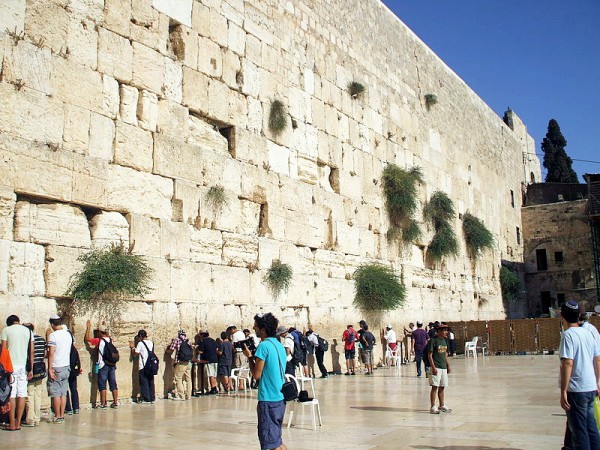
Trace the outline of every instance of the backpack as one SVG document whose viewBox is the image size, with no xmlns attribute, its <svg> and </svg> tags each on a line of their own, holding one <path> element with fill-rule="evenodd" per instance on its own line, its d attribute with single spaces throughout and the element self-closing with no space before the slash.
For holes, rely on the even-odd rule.
<svg viewBox="0 0 600 450">
<path fill-rule="evenodd" d="M 353 331 L 351 332 L 349 332 L 348 341 L 349 344 L 354 343 L 355 339 L 355 332 Z"/>
<path fill-rule="evenodd" d="M 189 345 L 189 340 L 182 340 L 178 353 L 178 357 L 177 358 L 179 362 L 188 362 L 192 360 L 193 358 L 193 350 L 190 344 Z"/>
<path fill-rule="evenodd" d="M 9 378 L 8 374 L 5 370 L 4 366 L 0 362 L 0 406 L 4 405 L 9 401 L 11 392 L 11 385 L 9 382 Z M 0 344 L 0 356 L 2 352 L 3 348 Z"/>
<path fill-rule="evenodd" d="M 159 366 L 159 360 L 154 351 L 149 349 L 144 340 L 140 340 L 148 352 L 148 356 L 146 362 L 145 362 L 142 370 L 146 376 L 153 376 L 157 375 Z"/>
<path fill-rule="evenodd" d="M 329 345 L 327 340 L 317 335 L 318 345 L 318 349 L 323 352 L 324 352 L 328 351 Z"/>
<path fill-rule="evenodd" d="M 69 377 L 71 380 L 76 377 L 80 375 L 81 368 L 81 364 L 79 354 L 77 349 L 75 345 L 73 333 L 69 332 L 72 338 L 72 345 L 70 351 L 70 373 Z"/>
<path fill-rule="evenodd" d="M 305 358 L 306 354 L 306 347 L 303 342 L 301 338 L 301 333 L 295 330 L 290 333 L 294 341 L 294 349 L 292 357 L 294 364 L 298 364 Z"/>
<path fill-rule="evenodd" d="M 314 353 L 314 346 L 310 341 L 307 336 L 301 334 L 300 338 L 301 344 L 304 348 L 306 354 L 310 354 Z"/>
<path fill-rule="evenodd" d="M 111 338 L 107 342 L 103 337 L 102 339 L 105 343 L 103 351 L 101 356 L 104 361 L 105 365 L 110 366 L 116 366 L 116 364 L 119 360 L 120 356 L 118 350 L 114 345 Z"/>
</svg>

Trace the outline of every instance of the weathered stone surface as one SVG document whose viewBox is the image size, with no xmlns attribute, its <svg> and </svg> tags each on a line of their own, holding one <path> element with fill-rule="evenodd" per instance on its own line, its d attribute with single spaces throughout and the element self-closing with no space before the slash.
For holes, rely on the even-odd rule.
<svg viewBox="0 0 600 450">
<path fill-rule="evenodd" d="M 26 8 L 26 0 L 11 0 L 0 3 L 0 30 L 8 30 L 13 31 L 17 34 L 22 33 L 24 29 L 25 14 Z"/>
<path fill-rule="evenodd" d="M 13 238 L 14 211 L 16 204 L 16 196 L 13 189 L 5 186 L 0 186 L 0 239 L 8 240 L 12 240 Z"/>
<path fill-rule="evenodd" d="M 202 150 L 194 145 L 186 144 L 175 138 L 160 135 L 156 135 L 154 142 L 154 173 L 162 176 L 188 180 L 196 182 L 202 182 L 201 163 L 203 157 Z"/>
<path fill-rule="evenodd" d="M 146 91 L 142 91 L 139 97 L 138 104 L 137 113 L 139 126 L 148 131 L 156 131 L 158 115 L 158 99 L 156 94 Z"/>
<path fill-rule="evenodd" d="M 128 83 L 132 80 L 133 68 L 133 48 L 129 40 L 102 27 L 99 28 L 98 47 L 98 70 L 124 83 Z"/>
<path fill-rule="evenodd" d="M 157 94 L 161 94 L 162 87 L 164 82 L 165 62 L 165 57 L 153 49 L 134 41 L 133 46 L 133 64 L 132 83 L 141 88 L 146 89 Z"/>
<path fill-rule="evenodd" d="M 169 220 L 161 220 L 161 253 L 168 261 L 177 260 L 190 260 L 191 238 L 191 230 L 192 228 L 189 224 L 180 222 L 172 222 Z"/>
<path fill-rule="evenodd" d="M 83 67 L 72 61 L 58 56 L 52 56 L 51 86 L 53 98 L 96 112 L 103 113 L 103 83 L 101 75 L 87 67 Z"/>
<path fill-rule="evenodd" d="M 70 19 L 69 14 L 63 6 L 65 6 L 61 1 L 54 1 L 34 0 L 27 2 L 27 7 L 25 10 L 25 25 L 24 30 L 27 35 L 37 42 L 42 39 L 45 46 L 51 49 L 53 53 L 66 52 L 69 26 Z"/>
<path fill-rule="evenodd" d="M 179 137 L 185 139 L 188 134 L 188 117 L 189 113 L 188 109 L 172 101 L 166 100 L 159 100 L 158 105 L 158 112 L 157 131 L 162 134 Z"/>
<path fill-rule="evenodd" d="M 230 266 L 234 266 L 245 267 L 257 264 L 258 258 L 258 238 L 255 236 L 249 236 L 233 233 L 223 232 L 223 261 Z"/>
<path fill-rule="evenodd" d="M 96 21 L 92 20 L 88 17 L 79 17 L 71 20 L 69 24 L 67 43 L 69 53 L 69 57 L 90 68 L 96 71 L 98 63 L 98 33 L 95 28 L 96 26 Z"/>
<path fill-rule="evenodd" d="M 191 260 L 195 262 L 202 262 L 212 264 L 221 264 L 223 259 L 223 237 L 221 231 L 204 228 L 197 229 L 193 228 L 191 231 Z"/>
<path fill-rule="evenodd" d="M 146 0 L 132 0 L 131 5 L 131 23 L 130 34 L 133 41 L 138 42 L 165 55 L 167 51 L 168 34 L 170 21 L 169 17 L 153 8 L 150 2 Z"/>
<path fill-rule="evenodd" d="M 16 295 L 44 295 L 45 291 L 44 276 L 44 258 L 45 254 L 43 246 L 28 243 L 0 240 L 0 292 Z"/>
<path fill-rule="evenodd" d="M 104 12 L 104 26 L 110 30 L 125 37 L 129 37 L 131 29 L 131 20 L 132 14 L 131 1 L 124 2 L 120 0 L 105 0 Z"/>
<path fill-rule="evenodd" d="M 212 266 L 206 263 L 194 262 L 174 261 L 171 265 L 171 301 L 190 301 L 206 303 L 211 303 L 212 279 Z M 228 284 L 237 284 L 237 282 Z M 225 280 L 218 280 L 222 282 Z"/>
<path fill-rule="evenodd" d="M 183 68 L 180 63 L 169 58 L 165 58 L 165 70 L 164 81 L 162 89 L 162 93 L 166 99 L 168 99 L 178 103 L 182 103 L 183 87 Z"/>
<path fill-rule="evenodd" d="M 18 201 L 15 210 L 15 240 L 40 244 L 48 244 L 65 245 L 74 247 L 89 248 L 91 243 L 87 218 L 81 209 L 66 204 L 33 204 L 22 201 Z"/>
<path fill-rule="evenodd" d="M 81 154 L 85 154 L 88 148 L 90 124 L 90 112 L 84 109 L 66 104 L 65 107 L 65 119 L 63 139 L 63 149 L 71 151 Z"/>
<path fill-rule="evenodd" d="M 120 104 L 119 84 L 118 84 L 117 80 L 107 75 L 103 75 L 102 78 L 103 89 L 102 108 L 101 113 L 113 119 L 116 118 L 119 112 Z"/>
<path fill-rule="evenodd" d="M 126 218 L 129 224 L 129 245 L 133 247 L 132 252 L 139 255 L 147 255 L 153 257 L 157 257 L 161 256 L 161 233 L 160 220 L 137 214 L 128 214 Z"/>
<path fill-rule="evenodd" d="M 153 146 L 154 144 L 151 132 L 142 129 L 122 122 L 117 122 L 114 155 L 114 162 L 140 171 L 151 172 L 153 165 Z"/>
<path fill-rule="evenodd" d="M 123 121 L 131 125 L 137 126 L 138 122 L 137 117 L 137 111 L 139 99 L 139 92 L 136 88 L 125 85 L 120 85 L 120 116 Z"/>
<path fill-rule="evenodd" d="M 118 245 L 122 243 L 127 249 L 129 246 L 129 225 L 125 216 L 117 212 L 102 212 L 94 216 L 90 221 L 90 229 L 93 248 L 109 248 L 111 244 Z"/>
<path fill-rule="evenodd" d="M 9 46 L 5 54 L 5 58 L 2 66 L 3 80 L 13 83 L 19 82 L 31 89 L 37 90 L 47 94 L 51 93 L 50 77 L 51 63 L 51 57 L 50 50 L 46 48 L 39 48 L 34 45 L 24 41 L 19 41 L 16 46 Z"/>
<path fill-rule="evenodd" d="M 183 67 L 183 104 L 191 109 L 199 112 L 205 115 L 208 114 L 209 104 L 208 96 L 209 78 L 205 75 L 195 70 Z"/>
<path fill-rule="evenodd" d="M 84 254 L 86 250 L 79 248 L 67 247 L 59 245 L 46 245 L 45 264 L 45 279 L 46 283 L 45 290 L 45 296 L 50 297 L 63 297 L 68 289 L 70 277 L 82 269 L 82 263 L 76 259 L 81 255 Z"/>
<path fill-rule="evenodd" d="M 204 287 L 204 289 L 207 289 L 211 299 L 211 303 L 216 304 L 229 304 L 233 305 L 246 304 L 249 302 L 249 272 L 247 268 L 224 266 L 212 266 L 212 273 L 211 284 Z"/>
<path fill-rule="evenodd" d="M 182 0 L 177 2 L 173 2 L 168 0 L 152 0 L 152 6 L 176 21 L 187 26 L 191 26 L 192 0 Z"/>
<path fill-rule="evenodd" d="M 190 115 L 189 118 L 189 132 L 187 140 L 188 143 L 199 147 L 204 151 L 209 151 L 219 153 L 225 155 L 229 155 L 227 139 L 216 130 L 215 127 L 197 117 Z"/>
<path fill-rule="evenodd" d="M 102 159 L 108 161 L 112 161 L 113 157 L 113 144 L 115 137 L 115 124 L 112 120 L 102 115 L 92 113 L 90 119 L 89 142 L 89 156 Z"/>
</svg>

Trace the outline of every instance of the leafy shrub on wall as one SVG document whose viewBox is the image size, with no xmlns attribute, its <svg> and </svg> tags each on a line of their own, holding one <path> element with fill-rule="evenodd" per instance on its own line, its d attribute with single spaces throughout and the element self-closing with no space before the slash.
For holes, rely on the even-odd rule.
<svg viewBox="0 0 600 450">
<path fill-rule="evenodd" d="M 270 108 L 268 124 L 269 130 L 275 135 L 279 135 L 286 129 L 287 125 L 287 116 L 286 109 L 282 101 L 276 99 L 272 101 Z"/>
<path fill-rule="evenodd" d="M 463 217 L 463 225 L 462 225 L 466 246 L 472 256 L 476 256 L 480 250 L 484 250 L 489 248 L 493 248 L 494 244 L 494 238 L 492 233 L 487 229 L 482 221 L 468 212 L 467 211 Z"/>
<path fill-rule="evenodd" d="M 272 263 L 265 276 L 263 281 L 267 284 L 272 293 L 274 298 L 278 297 L 282 291 L 287 292 L 291 283 L 293 272 L 291 267 L 277 259 L 272 261 Z"/>
<path fill-rule="evenodd" d="M 428 256 L 433 260 L 438 261 L 447 256 L 457 255 L 459 248 L 457 238 L 450 221 L 455 218 L 455 209 L 452 201 L 447 194 L 441 191 L 437 190 L 433 194 L 423 209 L 424 218 L 432 223 L 435 231 L 435 233 L 428 247 Z"/>
<path fill-rule="evenodd" d="M 508 303 L 514 303 L 519 296 L 521 292 L 521 283 L 519 278 L 516 273 L 506 266 L 502 265 L 500 272 L 500 281 L 502 296 L 503 300 Z"/>
<path fill-rule="evenodd" d="M 404 303 L 406 298 L 406 289 L 403 283 L 390 267 L 377 264 L 367 264 L 359 267 L 354 273 L 355 287 L 355 293 L 354 304 L 359 308 L 366 311 L 372 311 L 391 310 L 396 308 Z"/>
</svg>

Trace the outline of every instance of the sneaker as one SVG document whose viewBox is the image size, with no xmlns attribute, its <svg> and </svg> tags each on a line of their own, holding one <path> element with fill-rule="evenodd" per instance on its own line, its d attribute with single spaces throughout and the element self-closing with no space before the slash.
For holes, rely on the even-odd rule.
<svg viewBox="0 0 600 450">
<path fill-rule="evenodd" d="M 50 423 L 59 424 L 63 424 L 65 423 L 65 419 L 63 418 L 57 418 L 53 419 Z"/>
<path fill-rule="evenodd" d="M 436 406 L 432 406 L 430 410 L 430 414 L 440 414 L 440 412 Z"/>
<path fill-rule="evenodd" d="M 351 375 L 356 375 L 356 372 L 352 372 Z"/>
<path fill-rule="evenodd" d="M 65 414 L 69 415 L 73 415 L 73 411 L 71 410 L 67 410 L 69 411 L 65 411 Z"/>
<path fill-rule="evenodd" d="M 328 375 L 323 375 L 319 378 L 324 379 L 328 379 L 329 378 Z"/>
<path fill-rule="evenodd" d="M 172 397 L 171 400 L 174 401 L 184 401 L 184 399 L 182 398 L 176 397 Z"/>
<path fill-rule="evenodd" d="M 113 403 L 115 402 L 111 403 L 110 408 L 114 409 L 118 408 L 118 403 Z"/>
<path fill-rule="evenodd" d="M 108 405 L 106 404 L 102 404 L 98 406 L 99 409 L 106 410 L 108 407 Z"/>
<path fill-rule="evenodd" d="M 35 427 L 35 423 L 33 422 L 22 422 L 21 425 L 23 427 Z"/>
<path fill-rule="evenodd" d="M 439 411 L 440 411 L 444 413 L 451 413 L 452 411 L 453 410 L 445 406 L 440 406 Z"/>
<path fill-rule="evenodd" d="M 347 376 L 350 375 L 350 372 L 346 372 L 347 373 L 343 374 Z"/>
<path fill-rule="evenodd" d="M 76 409 L 72 412 L 75 414 L 79 414 L 80 412 L 80 410 L 78 409 Z"/>
</svg>

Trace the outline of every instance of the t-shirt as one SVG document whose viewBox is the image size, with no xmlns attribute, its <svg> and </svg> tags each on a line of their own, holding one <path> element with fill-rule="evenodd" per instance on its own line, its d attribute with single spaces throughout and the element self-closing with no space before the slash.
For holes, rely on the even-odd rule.
<svg viewBox="0 0 600 450">
<path fill-rule="evenodd" d="M 111 337 L 105 336 L 107 337 L 97 338 L 92 338 L 88 340 L 89 344 L 94 346 L 98 348 L 98 369 L 101 369 L 105 364 L 102 356 L 104 349 L 104 343 L 107 341 L 112 341 Z"/>
<path fill-rule="evenodd" d="M 363 345 L 366 350 L 372 350 L 376 339 L 374 335 L 369 331 L 364 331 L 363 334 Z"/>
<path fill-rule="evenodd" d="M 12 363 L 14 367 L 22 367 L 26 366 L 30 339 L 33 343 L 34 338 L 33 333 L 26 327 L 20 324 L 15 324 L 3 328 L 0 340 L 7 341 L 7 347 L 10 353 Z"/>
<path fill-rule="evenodd" d="M 351 328 L 344 331 L 343 336 L 342 338 L 345 344 L 344 347 L 345 350 L 354 350 L 357 337 L 356 333 L 353 328 Z M 354 332 L 354 341 L 350 343 L 349 341 L 350 339 L 350 334 Z"/>
<path fill-rule="evenodd" d="M 45 358 L 46 340 L 42 336 L 35 334 L 34 337 L 34 364 L 36 363 L 43 362 Z"/>
<path fill-rule="evenodd" d="M 57 368 L 70 366 L 70 358 L 71 346 L 73 343 L 73 338 L 67 329 L 63 328 L 54 331 L 49 335 L 48 344 L 49 349 L 54 347 L 54 354 L 52 364 L 52 368 Z"/>
<path fill-rule="evenodd" d="M 319 344 L 318 340 L 318 336 L 317 334 L 313 332 L 308 337 L 308 341 L 311 343 L 313 347 L 313 351 L 317 348 Z"/>
<path fill-rule="evenodd" d="M 600 334 L 595 326 L 588 322 L 589 321 L 584 321 L 580 326 L 580 327 L 589 331 L 593 334 L 597 344 L 600 346 Z"/>
<path fill-rule="evenodd" d="M 217 347 L 216 343 L 214 339 L 209 337 L 205 337 L 200 343 L 198 347 L 199 352 L 203 352 L 199 358 L 201 361 L 209 363 L 218 363 Z"/>
<path fill-rule="evenodd" d="M 394 330 L 393 329 L 389 329 L 391 330 L 388 330 L 384 337 L 387 343 L 390 344 L 395 344 L 397 341 L 397 336 Z"/>
<path fill-rule="evenodd" d="M 568 388 L 568 392 L 588 392 L 597 390 L 596 376 L 594 370 L 594 358 L 600 356 L 600 349 L 592 333 L 584 328 L 580 327 L 571 327 L 563 332 L 561 339 L 559 350 L 560 358 L 570 359 L 573 360 L 573 367 Z"/>
<path fill-rule="evenodd" d="M 11 359 L 10 352 L 9 350 L 5 348 L 0 345 L 0 362 L 4 368 L 5 372 L 12 373 L 14 372 L 14 370 Z"/>
<path fill-rule="evenodd" d="M 414 348 L 415 352 L 421 353 L 427 345 L 428 337 L 427 332 L 421 328 L 416 328 L 412 333 L 412 339 L 414 342 Z"/>
<path fill-rule="evenodd" d="M 255 354 L 256 358 L 260 359 L 264 361 L 264 365 L 258 388 L 258 401 L 275 402 L 284 400 L 281 390 L 285 379 L 286 352 L 282 344 L 275 339 L 271 337 L 260 343 Z"/>
<path fill-rule="evenodd" d="M 432 353 L 433 361 L 436 368 L 443 369 L 447 369 L 446 360 L 447 349 L 448 345 L 446 340 L 441 338 L 435 337 L 428 342 L 427 346 L 428 352 Z"/>
<path fill-rule="evenodd" d="M 139 358 L 138 364 L 139 370 L 143 370 L 144 366 L 148 359 L 149 354 L 148 349 L 153 351 L 154 345 L 152 341 L 148 339 L 143 340 L 139 341 L 134 351 L 139 355 L 138 360 Z"/>
<path fill-rule="evenodd" d="M 288 355 L 286 351 L 286 361 L 291 361 L 294 353 L 294 347 L 295 343 L 293 338 L 292 336 L 288 334 L 284 339 L 282 344 L 284 348 L 289 348 L 290 350 L 289 354 Z"/>
<path fill-rule="evenodd" d="M 231 366 L 233 362 L 233 347 L 232 343 L 228 340 L 224 340 L 219 343 L 217 347 L 222 354 L 218 356 L 218 361 L 219 365 L 226 366 Z"/>
</svg>

